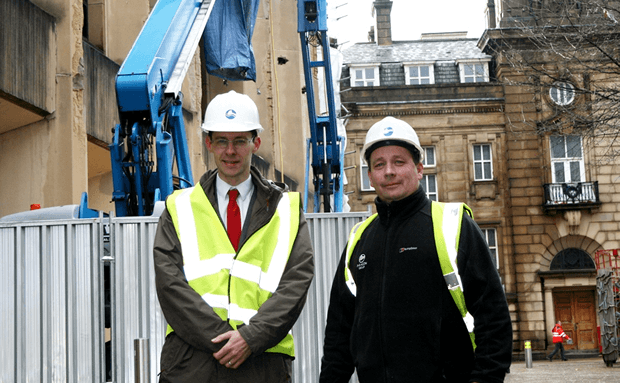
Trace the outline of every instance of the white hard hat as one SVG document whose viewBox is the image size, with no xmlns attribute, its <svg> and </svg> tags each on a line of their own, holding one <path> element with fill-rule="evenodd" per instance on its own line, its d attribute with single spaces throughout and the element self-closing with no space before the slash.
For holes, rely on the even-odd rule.
<svg viewBox="0 0 620 383">
<path fill-rule="evenodd" d="M 373 150 L 381 146 L 392 145 L 398 145 L 402 143 L 415 147 L 420 152 L 420 161 L 423 161 L 424 152 L 420 144 L 419 139 L 414 129 L 409 124 L 402 120 L 390 116 L 383 119 L 372 126 L 367 133 L 362 151 L 362 157 L 367 160 L 366 152 L 370 149 L 368 153 L 368 158 Z"/>
<path fill-rule="evenodd" d="M 246 132 L 255 130 L 259 133 L 263 131 L 259 118 L 258 110 L 253 100 L 248 95 L 236 93 L 232 90 L 227 93 L 217 95 L 208 105 L 205 114 L 205 119 L 202 125 L 202 130 L 206 132 Z"/>
</svg>

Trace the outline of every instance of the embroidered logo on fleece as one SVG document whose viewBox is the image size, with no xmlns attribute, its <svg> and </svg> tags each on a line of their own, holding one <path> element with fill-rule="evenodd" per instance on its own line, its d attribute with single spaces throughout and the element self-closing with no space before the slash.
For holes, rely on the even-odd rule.
<svg viewBox="0 0 620 383">
<path fill-rule="evenodd" d="M 361 254 L 358 259 L 358 263 L 357 266 L 358 270 L 364 269 L 366 267 L 367 263 L 365 260 L 366 257 L 365 254 Z"/>
</svg>

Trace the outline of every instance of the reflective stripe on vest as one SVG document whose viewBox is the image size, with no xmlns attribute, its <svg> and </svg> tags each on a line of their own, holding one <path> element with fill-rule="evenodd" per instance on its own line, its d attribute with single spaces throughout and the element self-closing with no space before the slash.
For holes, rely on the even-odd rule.
<svg viewBox="0 0 620 383">
<path fill-rule="evenodd" d="M 474 336 L 474 322 L 473 318 L 466 308 L 462 285 L 458 271 L 456 260 L 458 249 L 458 242 L 460 235 L 463 210 L 465 209 L 473 219 L 473 214 L 470 208 L 461 203 L 441 203 L 432 201 L 431 210 L 436 247 L 444 279 L 454 301 L 462 316 L 470 336 L 471 342 L 474 349 L 476 348 Z M 368 225 L 376 218 L 377 214 L 373 215 L 354 226 L 349 235 L 347 247 L 347 258 L 345 270 L 345 282 L 351 293 L 356 296 L 357 288 L 349 267 L 354 248 Z"/>
<path fill-rule="evenodd" d="M 470 336 L 471 341 L 474 351 L 476 347 L 474 333 L 474 319 L 468 311 L 466 307 L 462 284 L 460 276 L 458 272 L 457 258 L 462 219 L 464 210 L 473 218 L 473 214 L 470 208 L 462 203 L 442 203 L 433 201 L 431 207 L 434 235 L 441 268 L 448 289 L 458 309 L 462 316 Z"/>
<path fill-rule="evenodd" d="M 356 296 L 357 288 L 349 267 L 350 265 L 350 260 L 354 249 L 362 234 L 367 227 L 379 214 L 375 213 L 365 220 L 357 224 L 351 229 L 348 240 L 347 244 L 346 255 L 347 253 L 345 272 L 345 282 L 347 286 L 353 295 Z"/>
<path fill-rule="evenodd" d="M 235 329 L 242 323 L 247 324 L 266 300 L 276 291 L 289 258 L 299 226 L 299 214 L 300 198 L 299 193 L 284 193 L 271 220 L 247 239 L 236 254 L 219 217 L 200 186 L 176 191 L 166 202 L 181 244 L 184 263 L 184 272 L 189 284 L 218 315 Z M 294 346 L 291 332 L 276 346 L 265 351 L 283 353 L 294 357 Z M 174 330 L 169 325 L 167 334 Z"/>
</svg>

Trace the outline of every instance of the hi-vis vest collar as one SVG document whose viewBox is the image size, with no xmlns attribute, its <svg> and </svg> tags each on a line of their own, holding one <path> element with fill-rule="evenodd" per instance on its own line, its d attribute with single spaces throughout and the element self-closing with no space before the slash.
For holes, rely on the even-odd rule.
<svg viewBox="0 0 620 383">
<path fill-rule="evenodd" d="M 473 348 L 475 349 L 474 328 L 474 319 L 466 308 L 463 288 L 457 266 L 458 243 L 460 235 L 463 211 L 466 211 L 473 219 L 473 213 L 469 207 L 462 203 L 443 203 L 432 201 L 431 210 L 436 247 L 444 279 L 454 301 L 462 316 L 469 333 Z M 375 213 L 364 221 L 359 223 L 353 227 L 349 235 L 346 252 L 347 256 L 345 271 L 345 282 L 351 293 L 356 296 L 357 288 L 350 269 L 350 260 L 356 245 L 365 230 L 378 215 Z"/>
<path fill-rule="evenodd" d="M 218 215 L 206 196 L 202 187 L 198 185 L 194 187 L 177 191 L 168 198 L 166 203 L 181 243 L 184 265 L 184 272 L 189 284 L 218 315 L 235 329 L 242 324 L 248 324 L 264 302 L 276 291 L 290 255 L 299 227 L 299 212 L 300 200 L 299 193 L 284 193 L 271 220 L 247 239 L 236 254 Z M 293 336 L 289 333 L 278 345 L 265 351 L 283 353 L 294 357 Z M 174 330 L 169 326 L 167 334 Z"/>
</svg>

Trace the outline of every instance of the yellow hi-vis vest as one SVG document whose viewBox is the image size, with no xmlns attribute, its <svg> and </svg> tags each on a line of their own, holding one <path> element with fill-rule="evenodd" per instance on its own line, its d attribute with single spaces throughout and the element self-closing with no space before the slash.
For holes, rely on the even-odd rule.
<svg viewBox="0 0 620 383">
<path fill-rule="evenodd" d="M 458 251 L 458 243 L 461 229 L 462 217 L 464 209 L 473 219 L 473 213 L 469 207 L 462 203 L 443 203 L 432 201 L 431 208 L 434 236 L 441 269 L 449 291 L 467 327 L 474 351 L 476 347 L 474 335 L 474 319 L 466 308 L 463 288 L 459 274 L 456 260 Z M 351 293 L 356 296 L 357 288 L 349 267 L 353 251 L 363 232 L 378 215 L 376 213 L 354 226 L 349 235 L 346 253 L 345 282 Z"/>
<path fill-rule="evenodd" d="M 300 200 L 299 193 L 284 193 L 271 220 L 248 238 L 236 254 L 218 215 L 206 196 L 202 187 L 198 185 L 191 188 L 176 191 L 167 199 L 166 204 L 181 243 L 184 265 L 184 272 L 189 284 L 218 315 L 235 329 L 243 323 L 247 325 L 261 306 L 276 291 L 290 255 L 299 227 L 299 212 Z M 266 351 L 294 356 L 294 341 L 290 332 L 278 344 Z M 174 331 L 169 324 L 166 335 Z"/>
</svg>

